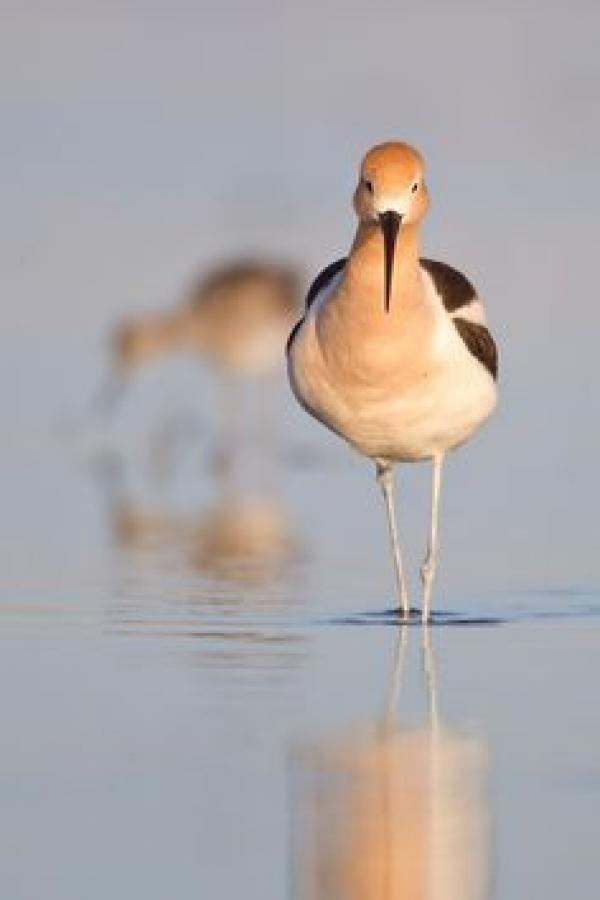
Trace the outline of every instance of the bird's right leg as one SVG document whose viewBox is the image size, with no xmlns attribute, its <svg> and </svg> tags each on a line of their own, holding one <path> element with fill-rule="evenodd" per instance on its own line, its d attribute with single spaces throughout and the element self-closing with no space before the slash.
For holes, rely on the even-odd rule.
<svg viewBox="0 0 600 900">
<path fill-rule="evenodd" d="M 378 462 L 376 466 L 376 478 L 382 492 L 386 508 L 391 543 L 400 605 L 399 609 L 402 613 L 402 618 L 407 622 L 410 614 L 409 599 L 403 573 L 402 561 L 395 516 L 393 489 L 394 485 L 393 478 L 393 470 L 391 465 Z"/>
</svg>

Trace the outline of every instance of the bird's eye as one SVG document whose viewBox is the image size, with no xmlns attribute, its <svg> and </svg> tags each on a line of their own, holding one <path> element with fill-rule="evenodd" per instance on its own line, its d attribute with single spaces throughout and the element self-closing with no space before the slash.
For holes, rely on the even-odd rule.
<svg viewBox="0 0 600 900">
<path fill-rule="evenodd" d="M 417 191 L 418 187 L 418 182 L 413 183 L 411 190 L 413 194 L 414 193 Z"/>
<path fill-rule="evenodd" d="M 373 192 L 373 184 L 371 180 L 364 178 L 363 179 L 363 183 L 366 189 L 371 193 Z"/>
</svg>

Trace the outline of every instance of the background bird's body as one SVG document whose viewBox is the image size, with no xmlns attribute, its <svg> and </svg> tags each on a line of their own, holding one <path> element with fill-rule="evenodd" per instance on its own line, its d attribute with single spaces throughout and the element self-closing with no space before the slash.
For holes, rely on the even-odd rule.
<svg viewBox="0 0 600 900">
<path fill-rule="evenodd" d="M 297 312 L 298 279 L 290 269 L 270 263 L 249 262 L 235 264 L 218 269 L 195 286 L 183 304 L 162 315 L 148 316 L 121 324 L 115 333 L 114 352 L 117 364 L 123 368 L 130 369 L 162 353 L 189 351 L 200 354 L 221 368 L 245 376 L 259 376 L 269 374 L 280 364 L 282 345 Z"/>
<path fill-rule="evenodd" d="M 122 322 L 112 335 L 112 367 L 109 379 L 98 396 L 97 405 L 100 410 L 111 410 L 122 395 L 127 377 L 160 356 L 191 355 L 207 362 L 216 372 L 221 392 L 217 405 L 220 421 L 217 431 L 216 466 L 226 468 L 232 464 L 234 447 L 240 445 L 240 417 L 239 400 L 241 383 L 262 380 L 266 388 L 259 396 L 262 420 L 261 432 L 273 443 L 274 410 L 270 387 L 281 370 L 285 340 L 298 314 L 300 296 L 298 275 L 290 266 L 264 261 L 233 262 L 216 269 L 197 283 L 179 305 L 163 313 L 143 316 Z"/>
</svg>

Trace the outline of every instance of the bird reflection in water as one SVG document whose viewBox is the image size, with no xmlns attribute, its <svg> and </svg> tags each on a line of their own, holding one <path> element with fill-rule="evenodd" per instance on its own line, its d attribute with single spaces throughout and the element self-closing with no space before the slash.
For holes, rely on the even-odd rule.
<svg viewBox="0 0 600 900">
<path fill-rule="evenodd" d="M 115 328 L 112 337 L 112 366 L 110 375 L 97 399 L 97 408 L 106 412 L 113 409 L 130 375 L 157 357 L 190 352 L 211 363 L 219 377 L 218 416 L 221 420 L 216 458 L 219 465 L 225 467 L 231 465 L 233 449 L 238 437 L 240 381 L 262 380 L 264 386 L 272 383 L 278 371 L 283 372 L 284 350 L 288 335 L 298 317 L 301 297 L 301 284 L 297 274 L 291 267 L 271 262 L 252 260 L 234 262 L 217 268 L 198 281 L 181 305 L 165 313 L 140 316 L 123 322 Z M 268 441 L 273 428 L 272 411 L 273 399 L 267 397 L 263 388 L 259 397 L 263 436 Z"/>
<path fill-rule="evenodd" d="M 112 588 L 107 612 L 107 626 L 113 634 L 160 637 L 177 640 L 177 651 L 195 666 L 261 673 L 274 670 L 279 674 L 295 669 L 304 655 L 302 634 L 282 622 L 278 612 L 301 599 L 289 587 L 289 578 L 293 575 L 300 545 L 286 510 L 275 489 L 238 487 L 229 475 L 218 478 L 213 502 L 185 514 L 172 503 L 135 500 L 134 486 L 125 479 L 121 457 L 107 454 L 97 458 L 91 471 L 102 492 L 110 539 L 114 549 L 109 575 Z"/>
<path fill-rule="evenodd" d="M 486 761 L 484 746 L 479 739 L 442 724 L 438 710 L 436 676 L 429 629 L 423 630 L 423 663 L 428 700 L 427 724 L 422 727 L 402 727 L 395 717 L 408 638 L 407 626 L 403 626 L 399 635 L 389 701 L 385 718 L 379 729 L 301 752 L 298 759 L 299 817 L 294 850 L 297 897 L 301 900 L 484 900 L 487 896 L 488 827 L 484 788 Z"/>
<path fill-rule="evenodd" d="M 291 533 L 289 521 L 282 506 L 277 502 L 274 495 L 243 495 L 229 494 L 204 514 L 199 529 L 199 538 L 191 560 L 196 568 L 227 580 L 249 584 L 261 584 L 275 579 L 283 574 L 296 554 L 297 547 Z"/>
<path fill-rule="evenodd" d="M 218 479 L 220 487 L 216 502 L 198 512 L 187 514 L 139 502 L 128 496 L 119 479 L 114 474 L 104 480 L 108 500 L 111 533 L 119 547 L 128 551 L 148 552 L 152 558 L 166 558 L 186 568 L 235 585 L 261 587 L 272 583 L 286 576 L 290 566 L 299 555 L 299 546 L 286 510 L 275 491 L 239 489 L 229 476 Z"/>
</svg>

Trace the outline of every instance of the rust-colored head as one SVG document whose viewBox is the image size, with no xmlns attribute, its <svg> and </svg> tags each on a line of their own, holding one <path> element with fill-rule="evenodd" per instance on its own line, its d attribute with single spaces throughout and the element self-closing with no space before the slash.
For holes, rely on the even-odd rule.
<svg viewBox="0 0 600 900">
<path fill-rule="evenodd" d="M 388 312 L 389 308 L 396 240 L 400 227 L 419 223 L 427 212 L 429 199 L 424 179 L 424 160 L 417 150 L 404 142 L 388 142 L 374 146 L 365 156 L 360 167 L 359 182 L 354 194 L 354 207 L 361 222 L 380 225 L 383 234 L 385 267 L 385 307 Z"/>
<path fill-rule="evenodd" d="M 427 212 L 429 199 L 424 179 L 425 163 L 420 153 L 408 144 L 400 142 L 387 142 L 373 147 L 362 160 L 359 176 L 359 182 L 354 195 L 354 206 L 360 220 L 375 222 L 384 212 L 393 212 L 401 216 L 403 225 L 419 222 Z"/>
</svg>

